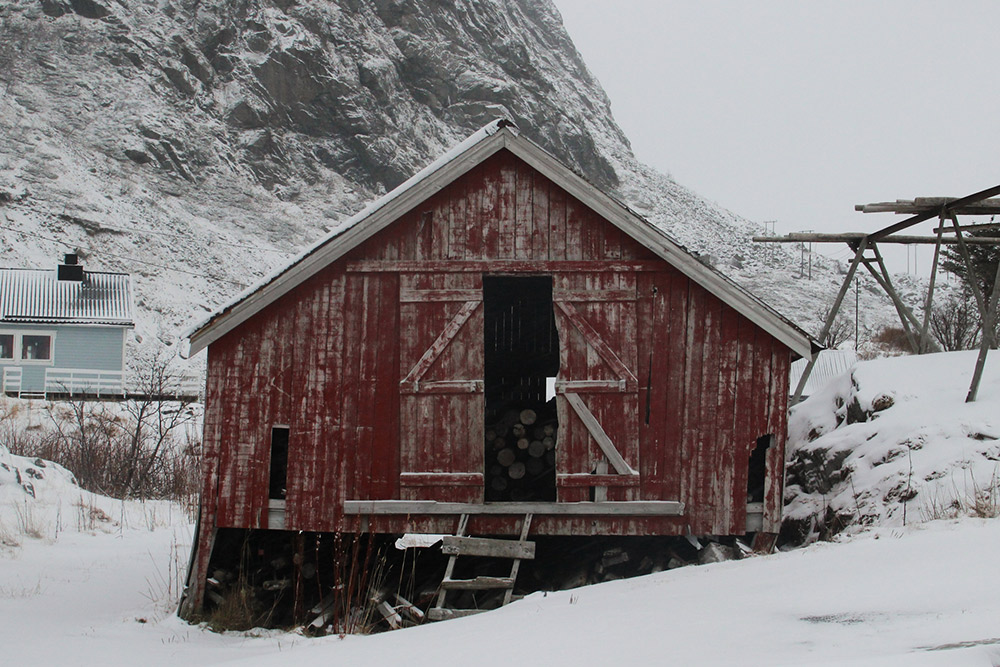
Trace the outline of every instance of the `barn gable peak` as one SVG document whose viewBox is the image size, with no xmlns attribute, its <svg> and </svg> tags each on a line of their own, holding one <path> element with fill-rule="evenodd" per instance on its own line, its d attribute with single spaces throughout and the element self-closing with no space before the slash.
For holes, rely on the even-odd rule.
<svg viewBox="0 0 1000 667">
<path fill-rule="evenodd" d="M 805 332 L 722 274 L 703 263 L 663 231 L 650 223 L 617 199 L 598 188 L 521 134 L 512 122 L 501 119 L 488 124 L 454 147 L 402 184 L 339 225 L 328 235 L 260 282 L 189 329 L 184 336 L 188 342 L 187 357 L 205 348 L 397 220 L 406 213 L 500 151 L 507 150 L 605 219 L 752 321 L 801 356 L 809 358 L 818 346 Z"/>
</svg>

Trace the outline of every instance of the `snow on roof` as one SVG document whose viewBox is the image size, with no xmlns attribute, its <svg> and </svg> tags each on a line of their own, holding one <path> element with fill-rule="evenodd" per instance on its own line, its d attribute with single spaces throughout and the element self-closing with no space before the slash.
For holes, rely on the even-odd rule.
<svg viewBox="0 0 1000 667">
<path fill-rule="evenodd" d="M 820 347 L 809 335 L 725 275 L 702 263 L 677 241 L 633 211 L 622 202 L 601 190 L 529 140 L 523 137 L 511 121 L 500 119 L 485 126 L 451 149 L 399 186 L 339 225 L 328 235 L 244 292 L 192 326 L 181 335 L 188 343 L 181 356 L 194 354 L 235 328 L 278 298 L 393 222 L 410 208 L 420 203 L 499 150 L 507 149 L 615 225 L 700 284 L 800 355 L 808 358 Z"/>
<path fill-rule="evenodd" d="M 14 323 L 77 323 L 134 326 L 130 289 L 130 278 L 128 274 L 83 271 L 83 280 L 57 280 L 57 270 L 13 269 L 0 269 L 0 321 Z"/>
</svg>

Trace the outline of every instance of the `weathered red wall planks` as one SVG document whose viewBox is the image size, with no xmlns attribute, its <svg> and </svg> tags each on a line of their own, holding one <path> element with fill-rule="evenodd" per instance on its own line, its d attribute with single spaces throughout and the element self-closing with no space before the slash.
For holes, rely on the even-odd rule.
<svg viewBox="0 0 1000 667">
<path fill-rule="evenodd" d="M 766 527 L 775 529 L 780 513 L 789 349 L 509 153 L 501 151 L 210 347 L 205 430 L 205 476 L 202 521 L 218 527 L 266 527 L 270 430 L 276 423 L 291 427 L 285 521 L 287 529 L 326 531 L 358 528 L 358 518 L 342 516 L 343 499 L 429 499 L 480 502 L 483 490 L 474 474 L 483 472 L 483 391 L 470 383 L 483 377 L 482 307 L 473 308 L 411 392 L 399 385 L 447 328 L 482 287 L 482 273 L 454 271 L 416 272 L 349 270 L 358 261 L 516 260 L 608 262 L 585 272 L 552 270 L 555 290 L 611 293 L 606 300 L 568 302 L 634 377 L 626 390 L 579 394 L 630 464 L 640 471 L 640 485 L 607 487 L 608 500 L 681 500 L 688 510 L 679 518 L 538 517 L 533 533 L 568 534 L 743 533 L 746 525 L 747 462 L 759 436 L 774 433 L 775 444 L 768 453 L 769 484 L 765 503 Z M 560 380 L 616 380 L 623 376 L 557 306 L 561 353 Z M 603 455 L 567 402 L 560 397 L 559 472 L 590 472 Z M 378 530 L 449 530 L 454 519 L 429 517 L 378 518 Z M 513 519 L 479 517 L 472 526 L 480 532 L 515 532 Z M 611 261 L 656 260 L 655 270 L 631 272 L 611 268 Z M 559 489 L 559 500 L 588 500 L 589 488 L 568 485 Z"/>
</svg>

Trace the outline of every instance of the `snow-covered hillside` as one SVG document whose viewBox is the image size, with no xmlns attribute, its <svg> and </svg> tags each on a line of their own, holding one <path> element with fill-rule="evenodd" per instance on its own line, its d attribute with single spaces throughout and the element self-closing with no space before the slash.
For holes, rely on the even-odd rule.
<svg viewBox="0 0 1000 667">
<path fill-rule="evenodd" d="M 184 326 L 234 296 L 381 193 L 387 191 L 473 131 L 497 117 L 509 116 L 535 141 L 646 216 L 811 331 L 836 287 L 835 264 L 817 257 L 812 281 L 796 279 L 799 258 L 781 248 L 760 248 L 749 240 L 760 229 L 638 162 L 611 112 L 611 103 L 575 49 L 554 6 L 547 0 L 462 0 L 450 3 L 357 0 L 284 2 L 209 0 L 13 0 L 0 4 L 0 222 L 0 266 L 49 268 L 64 252 L 78 250 L 88 268 L 131 272 L 135 278 L 139 339 L 170 343 Z M 876 295 L 865 294 L 861 305 L 871 313 L 887 312 Z"/>
</svg>

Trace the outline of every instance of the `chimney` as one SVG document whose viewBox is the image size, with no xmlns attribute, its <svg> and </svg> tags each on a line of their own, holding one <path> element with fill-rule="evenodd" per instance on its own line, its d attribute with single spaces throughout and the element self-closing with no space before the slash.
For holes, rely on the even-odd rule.
<svg viewBox="0 0 1000 667">
<path fill-rule="evenodd" d="M 58 266 L 57 275 L 57 279 L 61 281 L 83 281 L 84 277 L 83 266 L 78 263 L 78 255 L 67 253 L 64 257 L 64 263 Z"/>
</svg>

